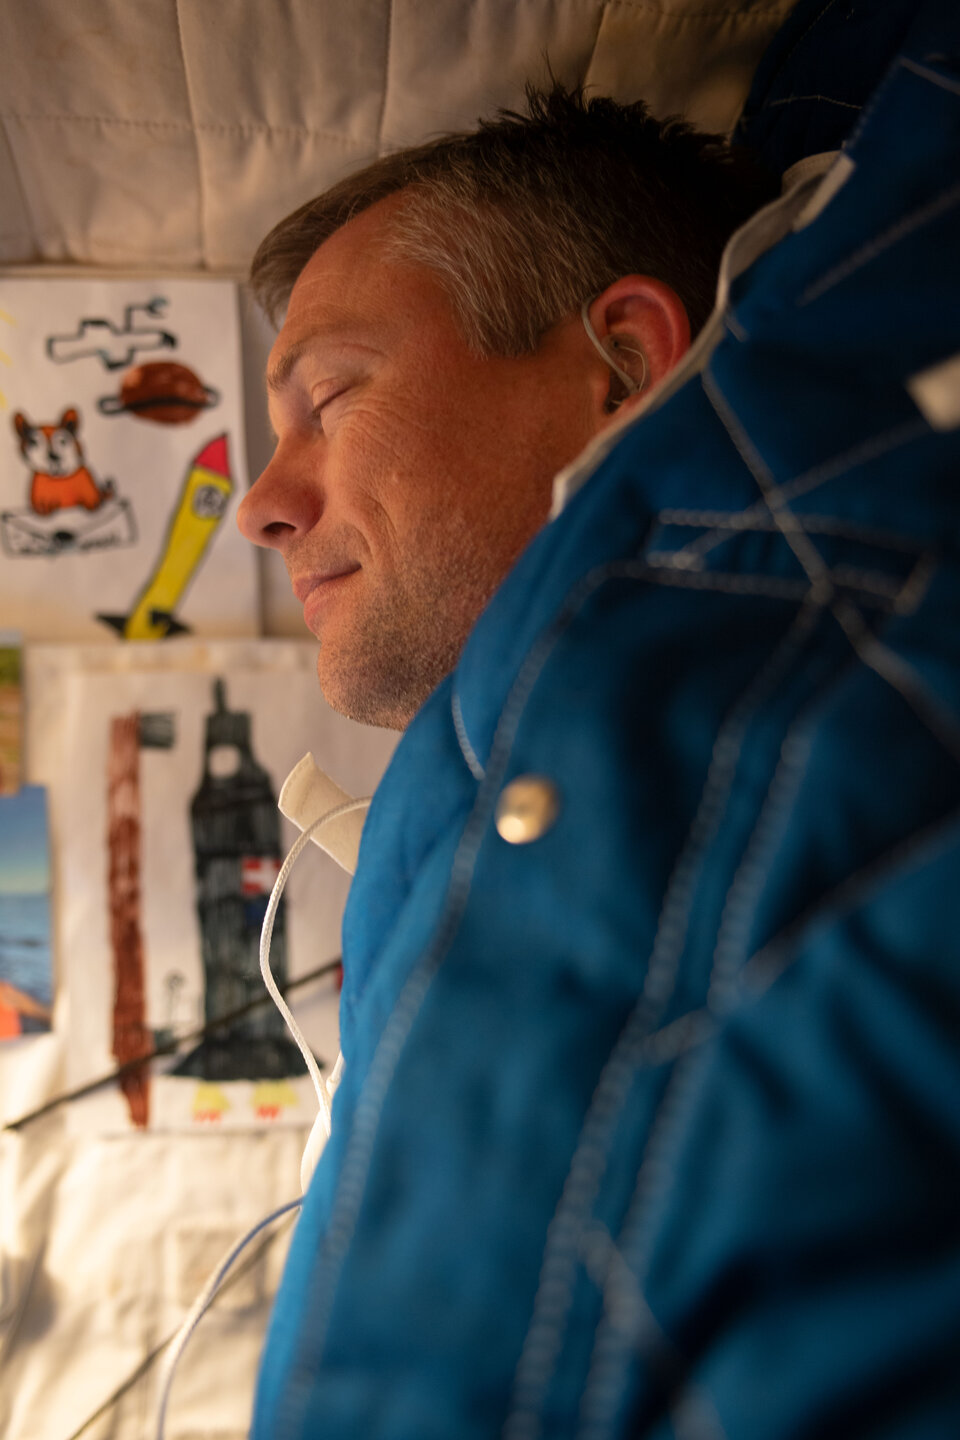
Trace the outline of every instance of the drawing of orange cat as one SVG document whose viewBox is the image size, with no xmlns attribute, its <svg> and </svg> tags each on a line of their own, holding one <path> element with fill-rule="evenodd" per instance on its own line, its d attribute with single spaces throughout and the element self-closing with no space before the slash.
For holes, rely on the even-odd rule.
<svg viewBox="0 0 960 1440">
<path fill-rule="evenodd" d="M 75 409 L 68 408 L 55 425 L 32 425 L 21 411 L 15 414 L 14 423 L 20 442 L 21 451 L 32 472 L 30 506 L 38 515 L 47 515 L 61 509 L 77 506 L 94 511 L 115 492 L 110 481 L 101 487 L 84 461 L 83 450 L 78 438 L 79 416 Z"/>
</svg>

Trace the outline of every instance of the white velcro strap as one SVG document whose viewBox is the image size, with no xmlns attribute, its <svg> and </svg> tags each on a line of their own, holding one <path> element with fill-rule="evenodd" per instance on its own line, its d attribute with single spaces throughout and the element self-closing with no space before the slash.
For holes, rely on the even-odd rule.
<svg viewBox="0 0 960 1440">
<path fill-rule="evenodd" d="M 318 768 L 311 753 L 307 753 L 289 774 L 282 787 L 278 802 L 281 813 L 303 831 L 325 814 L 353 798 Z M 355 874 L 367 805 L 339 816 L 319 828 L 311 839 L 351 875 Z"/>
</svg>

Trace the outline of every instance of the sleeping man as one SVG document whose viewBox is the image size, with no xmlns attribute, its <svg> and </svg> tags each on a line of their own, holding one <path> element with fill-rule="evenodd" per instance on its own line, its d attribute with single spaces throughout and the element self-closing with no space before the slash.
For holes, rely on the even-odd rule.
<svg viewBox="0 0 960 1440">
<path fill-rule="evenodd" d="M 921 1429 L 875 1429 L 875 1378 L 896 1354 L 898 1397 L 948 1388 L 956 1290 L 884 1265 L 912 1235 L 942 1253 L 960 1210 L 935 1196 L 937 1106 L 926 1107 L 927 1148 L 888 1093 L 920 1042 L 931 1096 L 949 1093 L 936 1004 L 897 1009 L 902 972 L 931 971 L 916 995 L 940 996 L 936 861 L 904 875 L 896 856 L 958 804 L 960 785 L 923 716 L 889 680 L 924 620 L 929 497 L 955 462 L 918 415 L 888 354 L 904 334 L 884 322 L 869 266 L 843 270 L 850 249 L 869 242 L 876 208 L 868 160 L 839 177 L 827 155 L 773 201 L 756 168 L 716 139 L 560 88 L 476 130 L 382 158 L 283 220 L 259 247 L 252 282 L 268 313 L 286 313 L 266 375 L 277 450 L 240 509 L 244 534 L 281 554 L 318 646 L 318 678 L 327 701 L 354 719 L 405 731 L 370 809 L 344 923 L 341 1040 L 345 1063 L 330 1136 L 304 1201 L 264 1353 L 253 1430 L 256 1440 L 466 1440 L 495 1437 L 920 1435 Z M 920 161 L 898 158 L 920 205 L 943 165 L 949 125 L 939 116 Z M 896 426 L 899 446 L 926 445 L 909 488 L 882 468 Z M 928 276 L 942 261 L 906 228 L 898 275 Z M 884 885 L 851 894 L 858 925 L 830 899 L 874 866 Z M 905 114 L 957 100 L 914 76 Z M 937 315 L 909 361 L 918 370 L 945 350 Z M 898 125 L 888 96 L 857 144 Z M 897 1349 L 907 1314 L 924 1339 Z M 854 335 L 845 303 L 868 318 Z"/>
<path fill-rule="evenodd" d="M 320 639 L 319 677 L 327 701 L 355 720 L 402 729 L 455 664 L 474 621 L 517 557 L 549 515 L 554 475 L 616 416 L 638 405 L 681 358 L 711 309 L 723 243 L 762 198 L 756 171 L 715 139 L 651 120 L 643 108 L 557 94 L 533 98 L 531 118 L 508 117 L 480 131 L 386 157 L 303 207 L 275 228 L 254 258 L 253 286 L 271 313 L 287 312 L 266 375 L 276 454 L 243 504 L 240 527 L 251 540 L 281 552 L 309 627 Z"/>
</svg>

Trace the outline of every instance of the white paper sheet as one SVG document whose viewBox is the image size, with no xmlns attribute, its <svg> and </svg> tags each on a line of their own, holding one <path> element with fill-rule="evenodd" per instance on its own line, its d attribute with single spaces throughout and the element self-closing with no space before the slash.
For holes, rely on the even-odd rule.
<svg viewBox="0 0 960 1440">
<path fill-rule="evenodd" d="M 142 1043 L 195 1026 L 262 992 L 255 954 L 263 909 L 281 860 L 298 832 L 275 813 L 275 796 L 288 771 L 307 749 L 353 794 L 371 792 L 396 741 L 391 733 L 361 729 L 331 712 L 319 695 L 312 645 L 276 642 L 262 648 L 263 668 L 237 668 L 229 644 L 186 648 L 194 669 L 71 673 L 64 691 L 63 731 L 66 738 L 59 795 L 57 908 L 59 913 L 69 1082 L 80 1083 L 139 1053 L 124 1026 L 139 1025 Z M 239 1048 L 249 1073 L 236 1073 L 237 1060 L 206 1043 L 188 1075 L 165 1074 L 155 1062 L 144 1095 L 111 1088 L 71 1107 L 72 1119 L 85 1130 L 101 1132 L 137 1126 L 198 1132 L 306 1123 L 317 1110 L 312 1088 L 271 1009 Z M 274 939 L 274 969 L 293 978 L 340 954 L 339 928 L 350 879 L 313 846 L 296 867 L 285 892 L 285 930 Z M 229 800 L 234 785 L 245 786 L 260 841 L 210 841 L 209 816 Z M 333 977 L 316 989 L 307 1028 L 312 1047 L 329 1064 L 336 1057 L 338 993 Z M 140 895 L 117 924 L 127 878 L 118 880 L 117 824 L 135 811 L 140 823 L 133 866 Z M 116 778 L 118 724 L 127 727 L 126 763 L 135 773 L 136 795 L 110 793 L 111 764 Z M 249 729 L 250 752 L 233 743 L 214 743 L 204 781 L 204 736 L 232 741 Z M 128 743 L 132 717 L 137 717 L 139 744 Z M 221 903 L 223 891 L 239 884 L 241 894 Z M 249 1062 L 262 1040 L 271 1054 Z"/>
<path fill-rule="evenodd" d="M 226 280 L 14 277 L 0 276 L 0 611 L 5 625 L 17 626 L 28 640 L 160 639 L 185 629 L 197 635 L 241 636 L 259 633 L 259 613 L 254 551 L 236 532 L 235 511 L 247 484 L 236 288 Z"/>
</svg>

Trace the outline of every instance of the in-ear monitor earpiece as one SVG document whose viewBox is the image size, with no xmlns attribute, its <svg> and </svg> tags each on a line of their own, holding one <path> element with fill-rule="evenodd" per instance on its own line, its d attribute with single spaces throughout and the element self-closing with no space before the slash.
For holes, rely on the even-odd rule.
<svg viewBox="0 0 960 1440">
<path fill-rule="evenodd" d="M 591 300 L 583 301 L 581 315 L 586 334 L 606 363 L 626 388 L 628 396 L 637 394 L 643 389 L 646 379 L 646 362 L 644 354 L 639 348 L 627 345 L 622 339 L 612 336 L 605 342 L 601 341 L 591 323 L 588 311 Z M 638 358 L 641 366 L 641 376 L 639 382 L 613 358 L 611 351 L 620 351 Z"/>
</svg>

